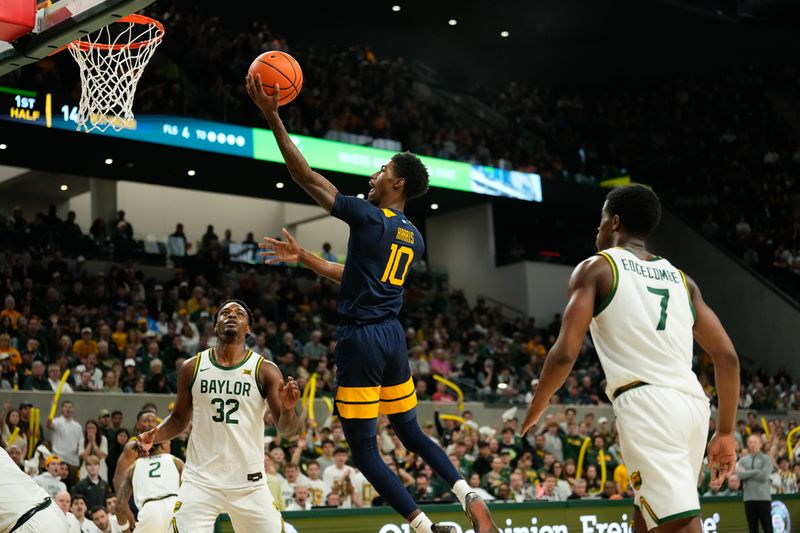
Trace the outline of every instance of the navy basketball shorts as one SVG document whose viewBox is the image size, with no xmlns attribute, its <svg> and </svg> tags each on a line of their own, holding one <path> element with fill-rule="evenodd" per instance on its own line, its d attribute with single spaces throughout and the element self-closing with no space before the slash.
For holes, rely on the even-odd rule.
<svg viewBox="0 0 800 533">
<path fill-rule="evenodd" d="M 415 388 L 410 371 L 404 331 L 399 321 L 394 317 L 379 322 L 360 325 L 356 324 L 345 324 L 338 327 L 335 357 L 337 368 L 336 376 L 335 413 L 345 419 L 372 419 L 381 414 L 396 414 L 408 411 L 417 405 Z"/>
</svg>

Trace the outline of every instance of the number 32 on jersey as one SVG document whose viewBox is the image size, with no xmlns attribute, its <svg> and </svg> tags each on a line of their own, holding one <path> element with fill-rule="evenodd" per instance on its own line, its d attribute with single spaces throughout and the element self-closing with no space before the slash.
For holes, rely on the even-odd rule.
<svg viewBox="0 0 800 533">
<path fill-rule="evenodd" d="M 389 258 L 380 282 L 387 282 L 397 286 L 402 286 L 404 282 L 410 265 L 413 259 L 414 254 L 412 249 L 406 246 L 400 246 L 397 244 L 392 244 Z M 402 273 L 400 277 L 397 277 L 402 262 L 405 261 L 402 268 Z"/>
</svg>

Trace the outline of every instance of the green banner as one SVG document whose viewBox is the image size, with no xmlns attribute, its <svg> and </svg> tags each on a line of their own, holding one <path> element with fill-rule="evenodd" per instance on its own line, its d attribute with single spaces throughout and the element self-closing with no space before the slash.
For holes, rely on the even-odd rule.
<svg viewBox="0 0 800 533">
<path fill-rule="evenodd" d="M 375 172 L 397 152 L 388 150 L 362 146 L 298 135 L 289 135 L 293 141 L 312 167 L 327 170 L 357 175 L 369 176 Z M 430 186 L 466 191 L 471 191 L 470 165 L 466 163 L 428 157 L 420 157 L 430 173 Z M 283 163 L 283 159 L 271 130 L 253 128 L 254 158 L 274 162 Z"/>
<path fill-rule="evenodd" d="M 490 506 L 495 520 L 503 533 L 632 533 L 632 501 L 581 500 L 564 502 L 496 503 Z M 336 530 L 351 533 L 413 533 L 408 524 L 387 506 L 361 509 L 315 510 L 283 513 L 285 521 L 300 533 L 329 533 Z M 704 498 L 701 505 L 701 521 L 704 533 L 742 533 L 748 531 L 742 499 L 736 497 Z M 773 533 L 787 533 L 798 530 L 800 523 L 800 496 L 796 495 L 777 496 L 773 503 Z M 458 533 L 473 533 L 472 528 L 458 506 L 451 504 L 422 506 L 427 515 L 437 523 L 446 523 L 455 527 Z M 219 525 L 219 530 L 223 533 L 234 531 L 225 516 Z M 796 526 L 791 529 L 791 522 Z"/>
</svg>

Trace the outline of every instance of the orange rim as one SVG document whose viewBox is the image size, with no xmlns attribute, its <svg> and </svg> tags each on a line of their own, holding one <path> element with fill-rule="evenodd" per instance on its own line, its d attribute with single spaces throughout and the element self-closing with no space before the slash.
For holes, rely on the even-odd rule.
<svg viewBox="0 0 800 533">
<path fill-rule="evenodd" d="M 128 43 L 109 44 L 105 43 L 91 43 L 78 39 L 71 43 L 79 48 L 83 51 L 88 51 L 93 48 L 97 49 L 106 50 L 138 49 L 147 45 L 154 41 L 160 41 L 163 37 L 165 32 L 163 24 L 159 21 L 143 15 L 136 14 L 132 14 L 121 18 L 115 22 L 147 25 L 151 25 L 157 27 L 157 33 L 153 38 L 145 40 Z"/>
</svg>

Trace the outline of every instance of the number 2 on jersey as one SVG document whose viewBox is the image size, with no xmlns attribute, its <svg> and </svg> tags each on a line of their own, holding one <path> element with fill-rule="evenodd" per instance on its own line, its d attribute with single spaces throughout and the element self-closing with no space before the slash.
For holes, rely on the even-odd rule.
<svg viewBox="0 0 800 533">
<path fill-rule="evenodd" d="M 152 478 L 160 478 L 161 474 L 159 472 L 161 466 L 161 462 L 159 460 L 158 462 L 152 463 L 150 465 L 150 469 L 148 473 L 149 477 Z"/>
<path fill-rule="evenodd" d="M 655 294 L 661 297 L 661 310 L 660 319 L 657 325 L 656 330 L 664 330 L 666 325 L 667 315 L 667 309 L 669 298 L 669 290 L 650 287 L 648 285 L 647 289 L 649 293 Z"/>
<path fill-rule="evenodd" d="M 402 286 L 406 277 L 408 269 L 413 259 L 413 250 L 408 247 L 391 244 L 391 253 L 381 280 L 381 282 L 389 281 L 392 285 Z M 397 274 L 401 260 L 405 255 L 407 259 L 400 278 L 397 277 Z"/>
<path fill-rule="evenodd" d="M 238 420 L 232 416 L 239 408 L 239 401 L 235 399 L 229 399 L 226 401 L 221 398 L 212 398 L 211 403 L 217 408 L 217 414 L 211 417 L 214 422 L 224 422 L 228 424 L 238 424 Z M 226 413 L 225 411 L 225 405 L 232 406 Z"/>
</svg>

